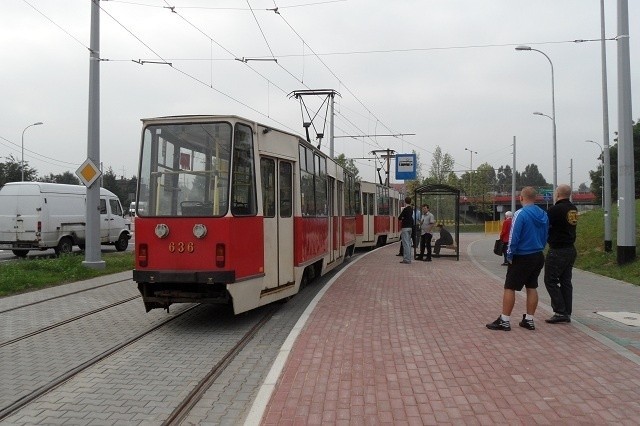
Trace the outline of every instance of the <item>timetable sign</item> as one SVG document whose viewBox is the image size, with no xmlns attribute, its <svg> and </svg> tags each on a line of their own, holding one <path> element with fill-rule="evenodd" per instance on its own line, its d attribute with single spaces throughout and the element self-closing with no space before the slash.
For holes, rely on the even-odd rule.
<svg viewBox="0 0 640 426">
<path fill-rule="evenodd" d="M 416 179 L 416 163 L 417 161 L 416 154 L 396 154 L 396 180 L 409 180 Z"/>
</svg>

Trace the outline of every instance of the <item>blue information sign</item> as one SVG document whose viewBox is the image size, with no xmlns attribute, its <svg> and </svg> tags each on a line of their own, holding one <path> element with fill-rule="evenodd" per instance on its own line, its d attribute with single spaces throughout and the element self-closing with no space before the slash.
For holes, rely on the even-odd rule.
<svg viewBox="0 0 640 426">
<path fill-rule="evenodd" d="M 396 154 L 396 180 L 409 180 L 416 179 L 417 172 L 416 169 L 416 163 L 417 161 L 416 154 Z"/>
</svg>

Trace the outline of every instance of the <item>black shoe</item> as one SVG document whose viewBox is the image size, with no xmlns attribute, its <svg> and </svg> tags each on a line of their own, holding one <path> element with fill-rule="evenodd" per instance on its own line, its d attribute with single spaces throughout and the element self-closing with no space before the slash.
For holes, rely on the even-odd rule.
<svg viewBox="0 0 640 426">
<path fill-rule="evenodd" d="M 419 261 L 423 260 L 423 256 L 420 255 L 416 255 L 418 256 L 415 256 L 415 260 L 421 260 Z"/>
<path fill-rule="evenodd" d="M 486 325 L 487 328 L 491 330 L 498 330 L 509 331 L 511 330 L 510 323 L 509 321 L 503 321 L 501 317 L 501 315 L 498 319 L 491 323 L 487 324 Z"/>
<path fill-rule="evenodd" d="M 403 254 L 401 253 L 397 254 L 395 255 L 397 256 L 403 256 Z"/>
<path fill-rule="evenodd" d="M 519 324 L 519 326 L 525 328 L 529 330 L 535 330 L 535 325 L 533 319 L 527 320 L 525 314 L 523 314 L 523 318 L 522 320 Z"/>
<path fill-rule="evenodd" d="M 556 313 L 550 318 L 544 321 L 547 323 L 553 324 L 560 323 L 570 323 L 571 321 L 570 316 L 566 315 L 558 314 Z"/>
<path fill-rule="evenodd" d="M 425 258 L 424 261 L 430 262 L 433 260 L 430 258 Z"/>
</svg>

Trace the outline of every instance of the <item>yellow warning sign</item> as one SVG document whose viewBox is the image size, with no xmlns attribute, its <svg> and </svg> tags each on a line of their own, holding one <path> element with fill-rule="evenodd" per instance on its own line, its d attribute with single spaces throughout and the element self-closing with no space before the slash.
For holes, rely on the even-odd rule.
<svg viewBox="0 0 640 426">
<path fill-rule="evenodd" d="M 98 167 L 95 165 L 91 159 L 87 159 L 76 171 L 76 175 L 79 177 L 83 184 L 87 187 L 91 187 L 92 185 L 102 174 Z"/>
</svg>

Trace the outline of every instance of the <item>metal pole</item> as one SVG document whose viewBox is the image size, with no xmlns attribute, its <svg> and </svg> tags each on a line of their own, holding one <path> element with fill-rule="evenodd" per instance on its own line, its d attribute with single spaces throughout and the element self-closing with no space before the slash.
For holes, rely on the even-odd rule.
<svg viewBox="0 0 640 426">
<path fill-rule="evenodd" d="M 25 132 L 28 128 L 34 126 L 40 125 L 44 124 L 41 122 L 37 122 L 30 125 L 29 125 L 23 130 L 21 140 L 21 181 L 24 182 L 24 136 Z"/>
<path fill-rule="evenodd" d="M 618 10 L 617 60 L 618 80 L 618 127 L 619 131 L 618 154 L 618 198 L 619 212 L 617 234 L 617 264 L 625 264 L 633 261 L 636 256 L 636 242 L 635 233 L 636 229 L 635 208 L 634 154 L 633 147 L 633 131 L 630 68 L 628 0 L 618 0 L 617 4 Z"/>
<path fill-rule="evenodd" d="M 570 182 L 571 194 L 569 198 L 571 202 L 572 201 L 573 201 L 572 197 L 573 191 L 573 160 L 571 157 L 570 162 Z"/>
<path fill-rule="evenodd" d="M 553 125 L 553 183 L 554 195 L 555 193 L 555 189 L 557 186 L 557 139 L 556 124 L 555 101 L 555 84 L 554 67 L 552 62 L 549 56 L 543 52 L 537 49 L 534 49 L 528 46 L 517 46 L 514 50 L 521 51 L 535 51 L 544 55 L 550 64 L 551 68 L 551 80 L 552 102 L 552 117 L 551 117 Z"/>
<path fill-rule="evenodd" d="M 513 139 L 513 155 L 512 178 L 512 186 L 511 207 L 511 211 L 514 212 L 516 211 L 516 136 L 514 136 Z"/>
<path fill-rule="evenodd" d="M 100 135 L 99 120 L 100 116 L 99 109 L 100 101 L 99 48 L 99 11 L 98 0 L 92 0 L 91 5 L 90 55 L 89 95 L 88 112 L 88 130 L 87 155 L 96 165 L 100 165 Z M 101 259 L 100 240 L 100 180 L 96 180 L 92 186 L 87 188 L 85 259 L 82 265 L 96 269 L 104 269 L 106 265 Z"/>
<path fill-rule="evenodd" d="M 331 134 L 330 139 L 330 158 L 333 159 L 334 157 L 334 129 L 335 131 L 334 124 L 334 94 L 333 92 L 330 96 L 330 130 Z"/>
<path fill-rule="evenodd" d="M 611 221 L 610 211 L 611 207 L 611 179 L 610 162 L 609 139 L 609 120 L 607 79 L 606 50 L 605 29 L 604 0 L 601 0 L 600 4 L 601 14 L 601 45 L 602 79 L 602 93 L 603 115 L 603 173 L 604 181 L 602 182 L 604 223 L 604 248 L 605 252 L 612 252 Z"/>
</svg>

